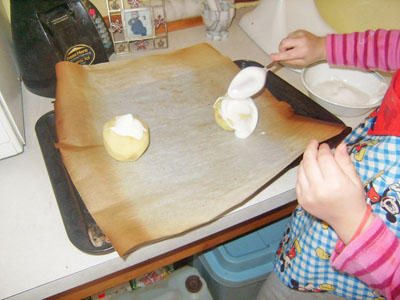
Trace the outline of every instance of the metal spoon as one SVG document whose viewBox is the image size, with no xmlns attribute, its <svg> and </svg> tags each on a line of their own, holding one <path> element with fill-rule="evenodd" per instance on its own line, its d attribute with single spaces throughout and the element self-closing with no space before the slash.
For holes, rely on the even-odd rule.
<svg viewBox="0 0 400 300">
<path fill-rule="evenodd" d="M 245 68 L 238 73 L 233 79 L 229 86 L 228 90 L 228 94 L 231 98 L 235 99 L 239 99 L 248 98 L 252 96 L 258 92 L 264 87 L 266 78 L 267 71 L 273 67 L 279 62 L 273 61 L 268 65 L 264 68 L 252 66 Z"/>
</svg>

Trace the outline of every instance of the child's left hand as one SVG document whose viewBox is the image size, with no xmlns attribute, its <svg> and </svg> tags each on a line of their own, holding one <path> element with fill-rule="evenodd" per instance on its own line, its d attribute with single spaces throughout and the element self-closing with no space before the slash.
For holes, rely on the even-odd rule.
<svg viewBox="0 0 400 300">
<path fill-rule="evenodd" d="M 363 185 L 347 152 L 346 145 L 342 143 L 336 149 L 335 154 L 332 154 L 331 150 L 327 144 L 323 144 L 319 146 L 317 140 L 312 140 L 307 147 L 298 171 L 298 177 L 296 189 L 299 204 L 308 212 L 318 218 L 328 223 L 335 231 L 346 245 L 350 241 L 360 224 L 366 211 L 367 207 Z"/>
</svg>

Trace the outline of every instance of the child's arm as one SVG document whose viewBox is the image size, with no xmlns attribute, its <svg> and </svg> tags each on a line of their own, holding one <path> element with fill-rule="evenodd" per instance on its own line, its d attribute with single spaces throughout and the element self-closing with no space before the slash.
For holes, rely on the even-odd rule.
<svg viewBox="0 0 400 300">
<path fill-rule="evenodd" d="M 361 181 L 347 152 L 345 144 L 340 144 L 333 155 L 327 144 L 319 145 L 315 140 L 310 142 L 304 154 L 303 159 L 299 167 L 296 191 L 299 203 L 306 211 L 329 224 L 335 231 L 341 240 L 338 244 L 337 251 L 331 256 L 331 264 L 340 271 L 344 271 L 357 277 L 373 288 L 385 295 L 389 299 L 396 299 L 400 291 L 400 241 L 389 229 L 380 218 L 371 214 L 364 226 L 361 227 L 361 234 L 353 240 L 353 238 L 364 218 L 367 207 L 364 190 Z"/>
<path fill-rule="evenodd" d="M 379 29 L 375 31 L 370 30 L 363 32 L 358 32 L 346 34 L 329 34 L 326 38 L 326 56 L 329 63 L 333 65 L 353 66 L 369 70 L 376 69 L 388 71 L 393 71 L 400 68 L 400 30 L 388 30 Z"/>
<path fill-rule="evenodd" d="M 288 37 L 282 40 L 279 46 L 279 53 L 274 53 L 270 55 L 271 60 L 281 61 L 298 66 L 305 66 L 316 61 L 327 59 L 329 64 L 336 65 L 354 66 L 365 69 L 378 69 L 388 71 L 393 71 L 400 68 L 400 30 L 385 30 L 379 29 L 375 31 L 370 30 L 363 32 L 359 32 L 347 34 L 329 34 L 325 37 L 318 37 L 304 30 L 298 30 L 288 35 Z"/>
<path fill-rule="evenodd" d="M 371 225 L 356 239 L 346 246 L 340 241 L 338 242 L 339 249 L 332 254 L 330 261 L 332 266 L 337 270 L 354 275 L 367 284 L 373 289 L 385 296 L 388 300 L 395 299 L 399 299 L 400 295 L 400 245 L 399 240 L 393 232 L 392 233 L 380 217 L 375 217 Z"/>
</svg>

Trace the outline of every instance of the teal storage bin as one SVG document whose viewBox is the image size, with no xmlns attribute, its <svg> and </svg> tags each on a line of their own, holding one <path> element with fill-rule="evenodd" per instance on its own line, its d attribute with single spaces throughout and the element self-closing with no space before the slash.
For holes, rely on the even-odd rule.
<svg viewBox="0 0 400 300">
<path fill-rule="evenodd" d="M 210 292 L 215 300 L 250 300 L 255 299 L 263 282 L 274 267 L 274 257 L 286 228 L 289 218 L 285 218 L 277 222 L 251 233 L 203 253 L 195 258 L 194 265 L 199 271 L 203 278 L 207 281 Z"/>
</svg>

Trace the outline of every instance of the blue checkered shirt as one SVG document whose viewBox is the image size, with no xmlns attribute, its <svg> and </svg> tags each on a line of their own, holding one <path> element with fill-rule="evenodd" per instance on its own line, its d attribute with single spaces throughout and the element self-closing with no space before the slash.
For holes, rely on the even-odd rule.
<svg viewBox="0 0 400 300">
<path fill-rule="evenodd" d="M 354 299 L 384 299 L 362 282 L 351 275 L 339 272 L 332 268 L 329 262 L 330 255 L 333 251 L 338 240 L 336 233 L 325 223 L 309 214 L 299 206 L 293 213 L 285 234 L 278 249 L 276 258 L 275 271 L 285 285 L 297 290 L 307 292 L 321 292 L 332 293 L 345 298 Z M 400 237 L 400 225 L 398 221 L 400 210 L 400 137 L 388 135 L 369 135 L 368 131 L 375 122 L 375 118 L 372 114 L 345 139 L 349 152 L 364 185 L 367 197 L 367 202 L 371 204 L 375 214 L 383 219 L 393 232 Z"/>
</svg>

